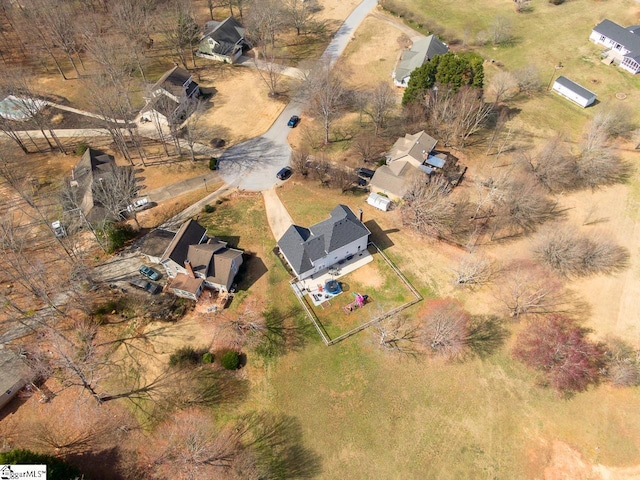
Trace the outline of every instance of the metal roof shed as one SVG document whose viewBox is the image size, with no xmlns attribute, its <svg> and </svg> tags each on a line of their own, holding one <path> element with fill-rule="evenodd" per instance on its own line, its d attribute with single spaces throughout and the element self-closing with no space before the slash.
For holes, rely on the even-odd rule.
<svg viewBox="0 0 640 480">
<path fill-rule="evenodd" d="M 554 82 L 553 91 L 564 97 L 585 108 L 594 103 L 596 99 L 596 94 L 588 90 L 563 76 L 561 76 Z"/>
<path fill-rule="evenodd" d="M 391 203 L 390 199 L 376 193 L 371 193 L 367 199 L 367 203 L 375 208 L 379 209 L 383 211 L 387 211 Z"/>
</svg>

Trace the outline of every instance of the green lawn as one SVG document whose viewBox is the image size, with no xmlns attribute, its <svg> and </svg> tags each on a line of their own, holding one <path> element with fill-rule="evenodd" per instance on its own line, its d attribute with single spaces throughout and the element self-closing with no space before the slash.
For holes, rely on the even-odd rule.
<svg viewBox="0 0 640 480">
<path fill-rule="evenodd" d="M 611 390 L 604 388 L 582 394 L 570 400 L 560 400 L 554 393 L 534 386 L 535 379 L 529 372 L 502 353 L 485 361 L 474 360 L 464 363 L 446 364 L 389 357 L 375 349 L 370 334 L 365 332 L 335 346 L 313 345 L 283 359 L 270 371 L 259 397 L 271 399 L 264 407 L 286 412 L 300 420 L 306 445 L 322 456 L 323 473 L 319 478 L 380 479 L 541 478 L 552 440 L 567 442 L 579 451 L 585 460 L 611 466 L 631 465 L 640 461 L 638 437 L 638 417 L 635 413 L 640 397 L 638 390 Z"/>
<path fill-rule="evenodd" d="M 415 299 L 413 294 L 381 256 L 374 247 L 369 247 L 369 251 L 373 256 L 373 261 L 357 270 L 338 279 L 344 292 L 330 300 L 328 305 L 315 307 L 309 300 L 309 305 L 313 310 L 330 338 L 335 338 L 349 331 Z M 344 307 L 354 301 L 356 292 L 362 295 L 368 295 L 368 300 L 364 307 L 355 309 L 346 314 Z"/>
<path fill-rule="evenodd" d="M 444 31 L 443 39 L 451 44 L 467 43 L 462 48 L 475 50 L 487 60 L 493 59 L 503 67 L 485 64 L 485 84 L 502 68 L 512 71 L 532 64 L 538 69 L 543 86 L 547 87 L 553 75 L 564 75 L 596 93 L 600 102 L 621 102 L 615 98 L 615 92 L 627 93 L 627 99 L 622 102 L 630 107 L 640 102 L 640 76 L 634 76 L 614 66 L 607 66 L 599 62 L 602 48 L 590 42 L 588 38 L 593 27 L 602 19 L 608 18 L 625 26 L 637 23 L 637 17 L 632 13 L 638 10 L 638 4 L 632 0 L 622 0 L 614 2 L 584 1 L 566 1 L 563 5 L 554 6 L 545 1 L 531 1 L 533 9 L 530 13 L 515 13 L 513 2 L 501 0 L 484 0 L 465 3 L 463 7 L 459 3 L 434 0 L 391 0 L 396 4 L 412 11 L 416 17 L 422 18 L 425 26 Z M 586 120 L 599 110 L 598 105 L 583 111 L 562 98 L 550 99 L 551 93 L 539 96 L 514 102 L 516 107 L 522 109 L 522 114 L 516 116 L 516 120 L 537 129 L 579 134 Z M 500 17 L 510 25 L 514 38 L 513 42 L 499 46 L 488 45 L 480 47 L 474 45 L 474 40 L 480 31 L 490 32 L 496 17 Z M 557 71 L 554 67 L 562 62 L 563 68 Z M 640 121 L 640 113 L 636 111 L 636 119 Z"/>
</svg>

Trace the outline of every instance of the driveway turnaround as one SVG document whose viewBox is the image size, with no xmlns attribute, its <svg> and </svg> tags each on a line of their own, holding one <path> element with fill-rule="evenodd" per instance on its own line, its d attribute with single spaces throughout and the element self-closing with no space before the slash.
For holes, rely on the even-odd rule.
<svg viewBox="0 0 640 480">
<path fill-rule="evenodd" d="M 302 104 L 294 100 L 288 104 L 269 130 L 263 135 L 229 148 L 219 159 L 219 172 L 222 179 L 228 184 L 241 190 L 258 191 L 268 190 L 278 183 L 276 175 L 281 168 L 290 165 L 291 149 L 287 141 L 287 137 L 290 130 L 287 126 L 288 119 L 293 115 L 300 115 L 303 108 Z M 336 33 L 322 56 L 323 60 L 333 65 L 350 41 L 356 29 L 367 15 L 377 4 L 377 0 L 363 0 L 348 17 Z M 303 124 L 306 119 L 302 118 Z"/>
</svg>

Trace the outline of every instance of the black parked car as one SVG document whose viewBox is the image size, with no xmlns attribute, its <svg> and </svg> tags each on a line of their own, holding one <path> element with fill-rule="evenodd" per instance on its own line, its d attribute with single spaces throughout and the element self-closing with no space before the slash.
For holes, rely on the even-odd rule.
<svg viewBox="0 0 640 480">
<path fill-rule="evenodd" d="M 291 168 L 289 167 L 284 167 L 276 175 L 279 180 L 285 180 L 289 178 L 292 174 L 293 173 Z"/>
<path fill-rule="evenodd" d="M 356 174 L 360 177 L 369 179 L 373 177 L 375 172 L 373 170 L 365 168 L 359 168 L 357 169 L 356 170 Z"/>
<path fill-rule="evenodd" d="M 162 291 L 162 287 L 159 284 L 141 279 L 134 279 L 129 280 L 129 284 L 135 287 L 146 291 L 154 295 L 159 293 Z"/>
</svg>

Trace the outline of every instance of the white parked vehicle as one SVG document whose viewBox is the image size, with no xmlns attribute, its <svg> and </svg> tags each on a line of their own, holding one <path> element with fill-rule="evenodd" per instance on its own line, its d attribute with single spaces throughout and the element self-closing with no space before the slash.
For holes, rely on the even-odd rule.
<svg viewBox="0 0 640 480">
<path fill-rule="evenodd" d="M 138 199 L 137 199 L 131 204 L 127 206 L 127 211 L 130 212 L 136 212 L 144 210 L 150 206 L 150 201 L 148 197 L 143 197 Z"/>
<path fill-rule="evenodd" d="M 51 225 L 53 231 L 56 237 L 60 238 L 65 237 L 67 236 L 66 231 L 63 225 L 62 225 L 60 221 L 53 221 Z"/>
</svg>

